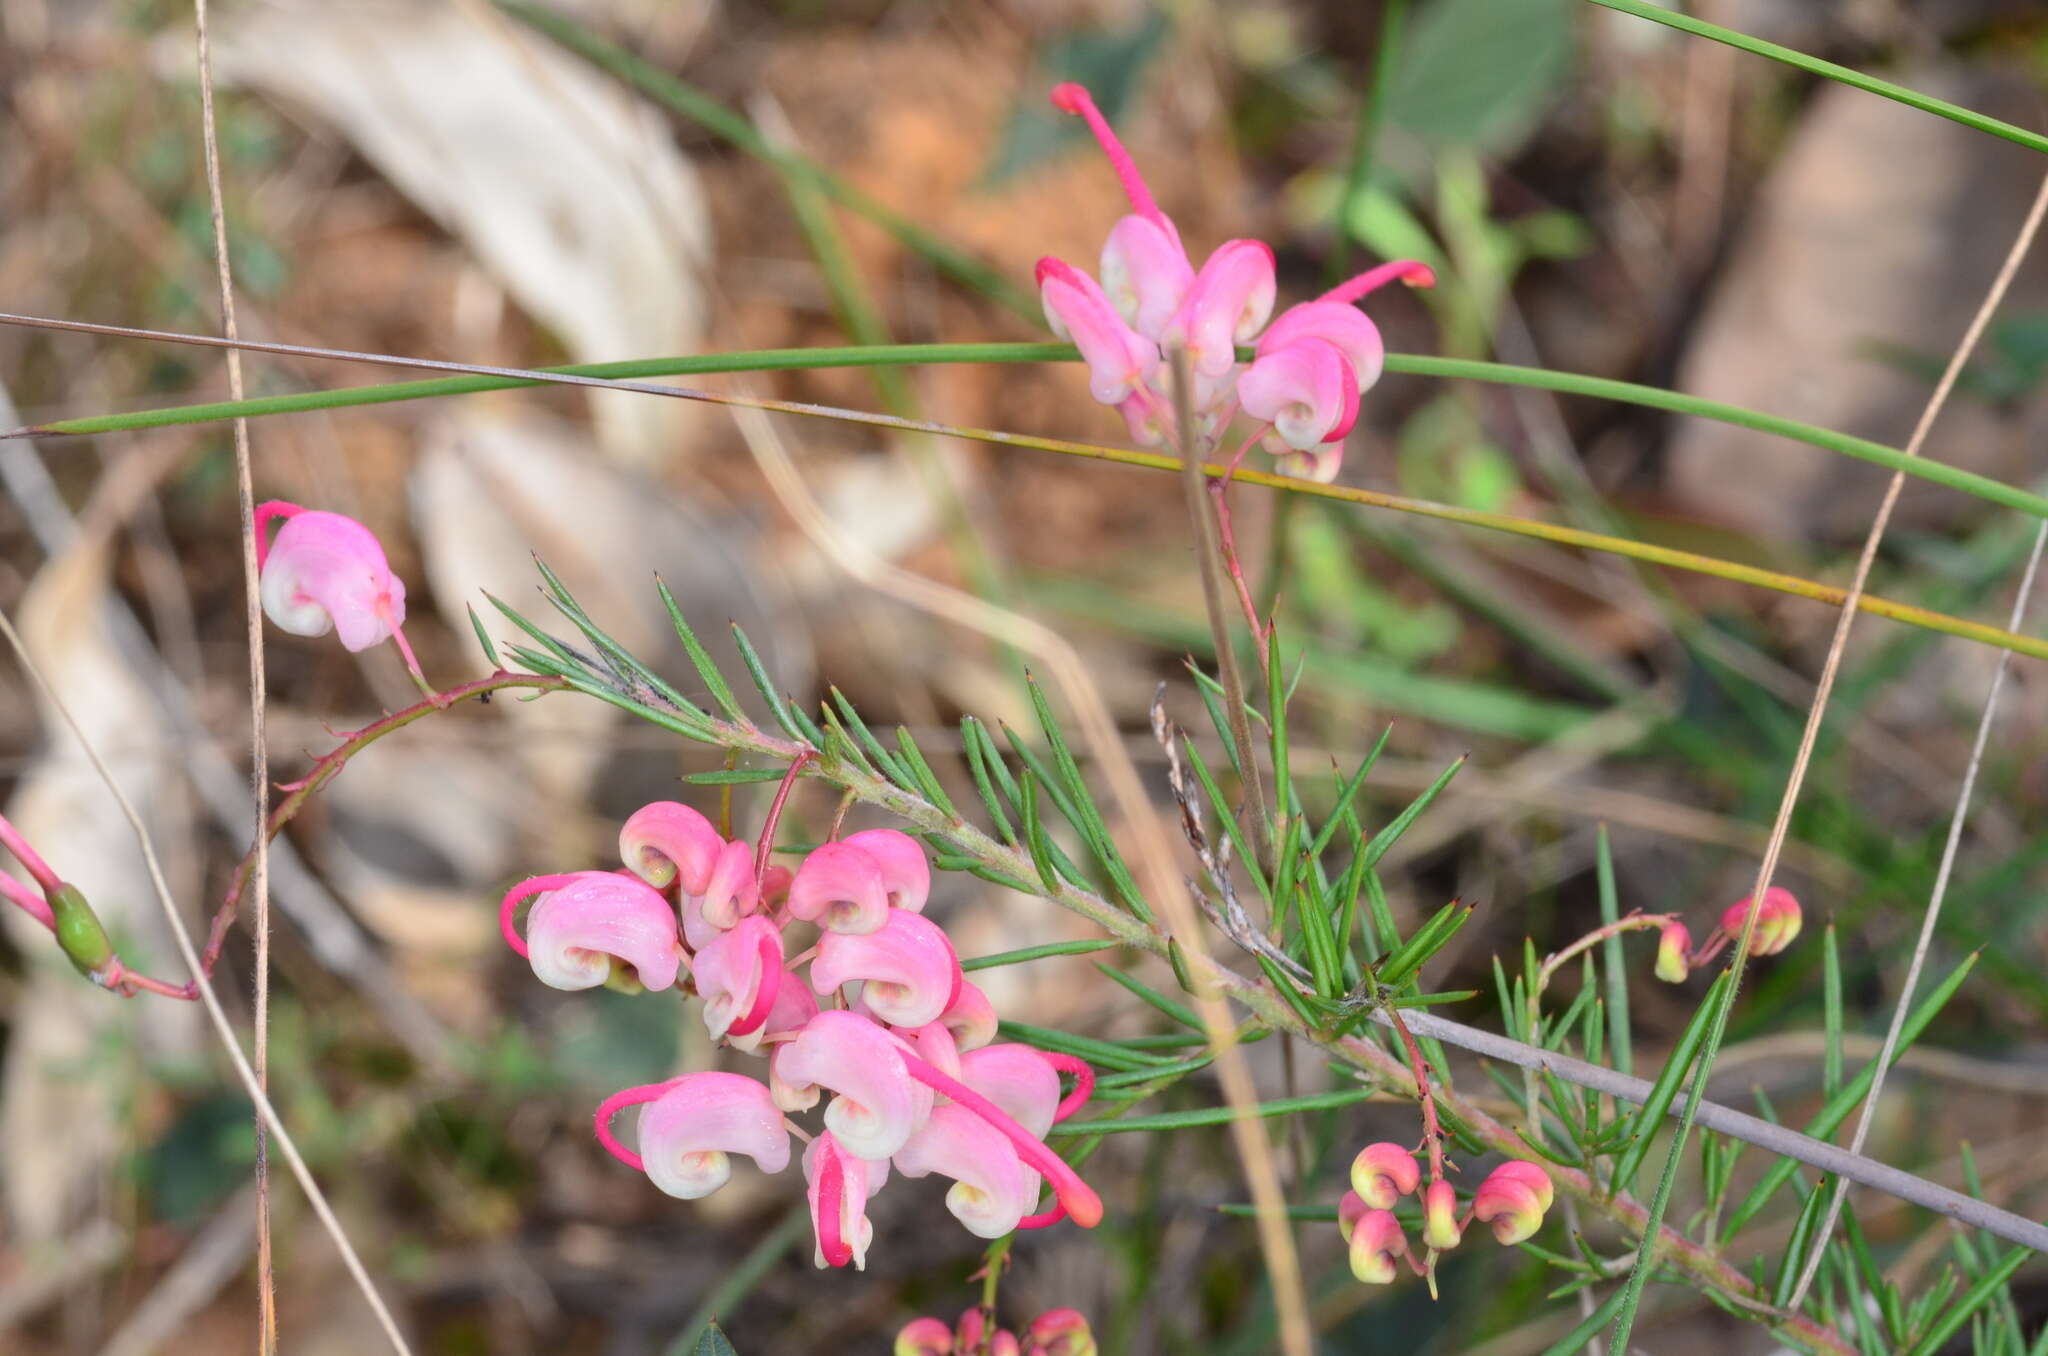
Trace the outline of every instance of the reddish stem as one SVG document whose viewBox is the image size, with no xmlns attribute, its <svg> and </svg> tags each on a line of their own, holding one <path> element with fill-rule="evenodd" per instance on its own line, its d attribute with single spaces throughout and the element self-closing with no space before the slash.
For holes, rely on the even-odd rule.
<svg viewBox="0 0 2048 1356">
<path fill-rule="evenodd" d="M 511 887 L 502 898 L 500 909 L 501 932 L 510 947 L 523 958 L 530 957 L 527 944 L 517 931 L 514 920 L 518 904 L 531 895 L 562 888 L 573 881 L 577 873 L 555 873 L 531 877 Z"/>
<path fill-rule="evenodd" d="M 828 1265 L 835 1268 L 846 1266 L 853 1258 L 853 1249 L 841 1232 L 844 1184 L 844 1170 L 838 1153 L 833 1146 L 820 1148 L 817 1180 L 818 1196 L 816 1220 L 819 1248 Z"/>
<path fill-rule="evenodd" d="M 1425 1142 L 1430 1154 L 1431 1183 L 1444 1179 L 1443 1137 L 1430 1084 L 1429 1071 L 1418 1044 L 1400 1016 L 1399 1009 L 1388 1005 L 1386 1009 L 1392 1027 L 1401 1039 L 1407 1053 L 1411 1074 L 1415 1082 L 1422 1115 Z"/>
<path fill-rule="evenodd" d="M 46 928 L 54 932 L 55 928 L 54 916 L 48 903 L 44 896 L 6 873 L 0 871 L 0 894 L 34 918 Z"/>
<path fill-rule="evenodd" d="M 618 1160 L 637 1171 L 645 1171 L 644 1161 L 640 1155 L 621 1144 L 612 1133 L 610 1122 L 623 1107 L 655 1101 L 681 1081 L 680 1077 L 660 1083 L 629 1088 L 612 1095 L 601 1102 L 594 1115 L 594 1132 L 600 1144 Z"/>
<path fill-rule="evenodd" d="M 815 758 L 813 751 L 805 748 L 795 756 L 780 783 L 767 815 L 756 850 L 755 871 L 757 890 L 765 888 L 765 880 L 774 838 L 781 815 L 794 784 L 804 767 Z"/>
<path fill-rule="evenodd" d="M 5 816 L 0 816 L 0 845 L 4 845 L 15 856 L 46 895 L 62 887 L 63 882 Z"/>
<path fill-rule="evenodd" d="M 266 560 L 270 547 L 268 529 L 271 520 L 275 518 L 290 519 L 305 511 L 301 506 L 283 500 L 272 500 L 257 506 L 254 511 L 252 525 L 257 566 L 260 571 Z"/>
<path fill-rule="evenodd" d="M 1386 263 L 1366 271 L 1328 291 L 1318 300 L 1345 303 L 1354 302 L 1385 284 L 1398 279 L 1416 287 L 1434 287 L 1436 280 L 1433 270 L 1419 261 L 1402 260 Z"/>
<path fill-rule="evenodd" d="M 1055 1123 L 1063 1122 L 1080 1110 L 1090 1100 L 1095 1080 L 1092 1066 L 1077 1056 L 1061 1053 L 1040 1051 L 1041 1056 L 1057 1070 L 1073 1075 L 1076 1087 L 1059 1102 L 1054 1115 Z"/>
<path fill-rule="evenodd" d="M 132 996 L 135 991 L 144 991 L 180 1001 L 197 1001 L 198 993 L 196 983 L 177 985 L 128 969 L 116 955 L 105 968 L 91 977 L 97 983 L 111 991 L 124 996 Z"/>
<path fill-rule="evenodd" d="M 1062 111 L 1081 116 L 1087 123 L 1120 181 L 1136 212 L 1160 225 L 1172 239 L 1178 237 L 1164 217 L 1136 165 L 1095 104 L 1089 92 L 1079 84 L 1068 82 L 1055 86 L 1049 95 L 1053 105 Z"/>
<path fill-rule="evenodd" d="M 910 1076 L 981 1117 L 1009 1139 L 1026 1165 L 1036 1169 L 1052 1186 L 1058 1199 L 1082 1228 L 1094 1228 L 1102 1219 L 1103 1207 L 1099 1196 L 1079 1177 L 1072 1167 L 985 1097 L 924 1061 L 905 1052 L 903 1057 Z"/>
<path fill-rule="evenodd" d="M 1266 667 L 1268 628 L 1261 622 L 1235 546 L 1232 517 L 1227 498 L 1227 491 L 1234 475 L 1253 446 L 1272 426 L 1265 424 L 1254 430 L 1228 462 L 1222 475 L 1209 484 L 1214 498 L 1222 553 L 1227 572 L 1233 583 L 1252 635 L 1261 669 Z"/>
<path fill-rule="evenodd" d="M 760 971 L 754 1002 L 745 1017 L 727 1029 L 726 1035 L 743 1037 L 759 1030 L 769 1017 L 781 985 L 786 979 L 783 969 L 783 956 L 778 934 L 765 934 L 759 939 L 758 952 Z"/>
</svg>

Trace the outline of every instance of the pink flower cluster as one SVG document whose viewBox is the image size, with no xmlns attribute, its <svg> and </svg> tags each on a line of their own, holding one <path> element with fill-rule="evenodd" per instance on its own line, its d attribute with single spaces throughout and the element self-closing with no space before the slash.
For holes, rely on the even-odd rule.
<svg viewBox="0 0 2048 1356">
<path fill-rule="evenodd" d="M 917 842 L 894 829 L 859 832 L 813 849 L 795 874 L 767 865 L 765 848 L 724 838 L 702 814 L 677 802 L 656 802 L 632 814 L 619 833 L 623 869 L 537 876 L 512 887 L 500 904 L 503 935 L 544 983 L 562 989 L 695 990 L 709 1035 L 738 1052 L 767 1057 L 766 1081 L 731 1072 L 699 1072 L 616 1093 L 597 1109 L 594 1128 L 604 1147 L 670 1195 L 693 1200 L 727 1182 L 735 1152 L 773 1174 L 789 1165 L 791 1134 L 808 1141 L 800 1159 L 816 1229 L 818 1266 L 863 1265 L 872 1232 L 865 1206 L 891 1174 L 949 1177 L 948 1208 L 973 1234 L 991 1239 L 1070 1216 L 1086 1228 L 1100 1221 L 1098 1196 L 1042 1140 L 1049 1128 L 1086 1104 L 1094 1078 L 1084 1061 L 1015 1044 L 995 1044 L 997 1018 L 985 994 L 965 979 L 947 934 L 925 916 L 929 867 Z M 637 1154 L 613 1137 L 612 1118 L 640 1103 Z M 789 1120 L 830 1095 L 815 1137 Z M 1032 1214 L 1047 1182 L 1057 1202 L 1048 1212 Z M 531 896 L 523 938 L 515 925 L 518 905 Z M 1062 1097 L 1061 1072 L 1075 1076 L 1075 1090 Z"/>
<path fill-rule="evenodd" d="M 1673 915 L 1660 928 L 1655 974 L 1659 979 L 1674 983 L 1683 982 L 1692 967 L 1705 964 L 1741 937 L 1751 906 L 1751 897 L 1745 897 L 1725 910 L 1717 926 L 1695 950 L 1688 929 Z M 1773 955 L 1785 950 L 1799 934 L 1803 924 L 1801 907 L 1790 891 L 1775 886 L 1767 890 L 1758 911 L 1757 925 L 1750 941 L 1751 956 Z"/>
<path fill-rule="evenodd" d="M 1357 1279 L 1368 1284 L 1390 1284 L 1398 1276 L 1397 1262 L 1405 1259 L 1415 1274 L 1425 1274 L 1431 1264 L 1412 1255 L 1394 1206 L 1421 1186 L 1421 1170 L 1412 1153 L 1398 1143 L 1382 1142 L 1366 1146 L 1355 1158 L 1351 1171 L 1352 1187 L 1339 1204 L 1339 1225 L 1350 1249 L 1350 1266 Z M 1478 1187 L 1462 1220 L 1458 1217 L 1456 1192 L 1450 1181 L 1439 1178 L 1421 1190 L 1423 1246 L 1433 1254 L 1456 1248 L 1472 1221 L 1491 1224 L 1496 1240 L 1509 1246 L 1534 1236 L 1554 1198 L 1548 1173 L 1534 1163 L 1512 1160 L 1495 1169 Z"/>
<path fill-rule="evenodd" d="M 1073 1308 L 1059 1308 L 1043 1313 L 1029 1325 L 1022 1341 L 1008 1329 L 991 1329 L 991 1320 L 982 1308 L 965 1310 L 956 1326 L 950 1327 L 936 1317 L 919 1317 L 908 1324 L 897 1334 L 893 1356 L 1096 1356 L 1098 1348 L 1086 1318 Z"/>
<path fill-rule="evenodd" d="M 1134 211 L 1114 225 L 1100 255 L 1100 282 L 1056 257 L 1039 259 L 1035 273 L 1048 320 L 1055 332 L 1075 343 L 1088 367 L 1093 398 L 1120 409 L 1134 439 L 1148 446 L 1166 441 L 1175 426 L 1164 352 L 1184 350 L 1192 377 L 1191 409 L 1204 442 L 1219 437 L 1239 410 L 1259 425 L 1255 432 L 1289 474 L 1325 482 L 1335 479 L 1344 441 L 1357 416 L 1360 393 L 1381 375 L 1385 352 L 1378 329 L 1351 304 L 1391 280 L 1431 287 L 1434 273 L 1418 261 L 1398 261 L 1370 270 L 1313 300 L 1290 307 L 1268 326 L 1278 294 L 1273 250 L 1261 240 L 1233 239 L 1217 247 L 1196 271 L 1173 222 L 1160 210 L 1142 176 L 1085 89 L 1064 83 L 1051 92 L 1055 107 L 1086 119 L 1126 191 Z M 1240 365 L 1236 347 L 1255 343 L 1253 361 Z"/>
</svg>

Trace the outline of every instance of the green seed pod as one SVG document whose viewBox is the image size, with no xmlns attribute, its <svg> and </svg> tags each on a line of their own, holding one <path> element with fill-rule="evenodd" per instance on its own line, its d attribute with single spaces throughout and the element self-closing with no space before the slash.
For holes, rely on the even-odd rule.
<svg viewBox="0 0 2048 1356">
<path fill-rule="evenodd" d="M 113 951 L 103 926 L 81 892 L 67 882 L 46 895 L 53 914 L 56 935 L 62 950 L 82 975 L 93 977 L 105 970 L 113 958 Z"/>
</svg>

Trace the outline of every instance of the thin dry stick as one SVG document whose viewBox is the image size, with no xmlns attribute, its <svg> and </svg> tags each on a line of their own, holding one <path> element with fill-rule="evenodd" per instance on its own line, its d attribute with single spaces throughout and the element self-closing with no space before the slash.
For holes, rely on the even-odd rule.
<svg viewBox="0 0 2048 1356">
<path fill-rule="evenodd" d="M 265 724 L 267 684 L 254 519 L 254 495 L 247 419 L 237 417 L 233 430 L 237 476 L 247 637 L 251 756 L 251 789 L 255 807 L 256 853 L 251 884 L 255 946 L 254 1003 L 254 1073 L 259 1085 L 267 1091 L 270 941 L 268 846 L 264 829 L 268 816 L 268 762 Z M 219 153 L 211 63 L 207 0 L 193 0 L 204 157 L 224 336 L 231 341 L 238 337 Z M 254 1127 L 259 1295 L 259 1356 L 267 1356 L 275 1350 L 277 1329 L 269 1186 L 268 1141 L 263 1117 L 257 1116 Z M 240 349 L 228 348 L 226 365 L 231 400 L 244 399 Z"/>
<path fill-rule="evenodd" d="M 733 414 L 743 436 L 782 505 L 816 544 L 853 578 L 934 615 L 982 633 L 1047 662 L 1066 695 L 1122 813 L 1138 840 L 1141 866 L 1149 878 L 1148 895 L 1159 903 L 1173 938 L 1192 956 L 1210 964 L 1199 920 L 1164 833 L 1102 698 L 1080 657 L 1062 636 L 1032 619 L 892 565 L 846 535 L 815 501 L 770 421 L 759 411 L 737 406 Z M 1289 1356 L 1312 1356 L 1312 1339 L 1302 1276 L 1266 1125 L 1256 1114 L 1257 1096 L 1228 1005 L 1216 988 L 1200 987 L 1192 994 L 1212 1049 L 1224 1097 L 1237 1114 L 1230 1124 L 1256 1209 L 1259 1236 L 1272 1284 L 1283 1349 Z"/>
<path fill-rule="evenodd" d="M 1682 1151 L 1701 1102 L 1739 987 L 1765 895 L 1769 888 L 1811 760 L 1818 735 L 1867 581 L 1905 480 L 1904 471 L 1894 471 L 1863 546 L 1824 664 L 1817 688 L 1758 873 L 1743 926 L 1728 967 L 1730 982 L 1714 1013 L 1677 1135 L 1669 1152 L 1674 1163 Z M 1921 414 L 1903 451 L 1906 458 L 1916 457 L 2036 235 L 2048 206 L 2048 178 L 2044 178 L 2027 216 L 1992 285 L 1948 363 Z M 1624 1306 L 1614 1328 L 1613 1349 L 1625 1352 L 1639 1289 Z M 1659 1210 L 1653 1208 L 1651 1224 L 1658 1223 Z"/>
<path fill-rule="evenodd" d="M 1872 1083 L 1862 1105 L 1850 1145 L 1851 1153 L 1861 1153 L 1936 929 L 1974 788 L 2009 668 L 2009 653 L 2001 653 L 1990 683 L 1971 753 L 1958 793 L 1939 866 L 1912 957 L 1882 1047 L 1875 1059 Z M 1846 1198 L 1846 1185 L 1834 1193 L 1787 1306 L 1796 1310 L 1808 1293 Z M 2023 620 L 2048 538 L 2048 522 L 2038 532 L 2010 613 L 2009 629 L 2017 629 Z"/>
<path fill-rule="evenodd" d="M 212 982 L 203 970 L 189 930 L 174 901 L 151 836 L 144 821 L 60 695 L 53 689 L 10 619 L 0 611 L 0 629 L 24 669 L 53 709 L 57 710 L 121 810 L 139 845 L 155 894 L 215 1030 L 247 1094 L 251 1097 L 352 1277 L 371 1308 L 393 1350 L 401 1356 L 411 1356 L 411 1351 L 354 1247 L 238 1043 Z"/>
</svg>

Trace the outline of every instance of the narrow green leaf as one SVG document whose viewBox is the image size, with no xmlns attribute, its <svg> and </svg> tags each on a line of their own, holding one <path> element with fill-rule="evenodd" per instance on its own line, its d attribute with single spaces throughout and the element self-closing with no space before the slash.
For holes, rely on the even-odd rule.
<svg viewBox="0 0 2048 1356">
<path fill-rule="evenodd" d="M 743 663 L 752 681 L 781 728 L 792 737 L 801 740 L 806 738 L 803 727 L 792 716 L 787 700 L 771 680 L 759 655 L 741 627 L 736 622 L 731 624 L 731 630 Z"/>
<path fill-rule="evenodd" d="M 1841 1190 L 1842 1178 L 1824 1178 L 1819 1186 L 1808 1193 L 1784 1248 L 1772 1294 L 1772 1303 L 1781 1309 L 1787 1306 L 1804 1268 L 1807 1254 L 1816 1243 L 1815 1235 L 1829 1202 Z"/>
<path fill-rule="evenodd" d="M 1469 919 L 1473 911 L 1473 905 L 1454 900 L 1444 906 L 1405 943 L 1376 966 L 1376 973 L 1384 984 L 1395 987 L 1403 984 L 1452 939 Z"/>
<path fill-rule="evenodd" d="M 1419 795 L 1388 825 L 1369 842 L 1365 850 L 1368 866 L 1376 866 L 1414 821 L 1436 798 L 1466 762 L 1467 755 L 1460 755 L 1432 784 Z"/>
<path fill-rule="evenodd" d="M 494 670 L 503 668 L 494 643 L 488 634 L 480 617 L 473 605 L 467 605 L 466 610 L 480 647 L 487 661 Z"/>
<path fill-rule="evenodd" d="M 1633 1069 L 1629 982 L 1622 936 L 1617 933 L 1603 942 L 1603 965 L 1606 987 L 1606 1014 L 1609 1028 L 1608 1045 L 1615 1070 L 1632 1075 Z M 1603 822 L 1597 830 L 1597 875 L 1600 911 L 1603 924 L 1610 925 L 1619 920 L 1618 894 L 1608 828 Z"/>
<path fill-rule="evenodd" d="M 1479 990 L 1462 990 L 1400 995 L 1390 1000 L 1392 1006 L 1399 1008 L 1418 1008 L 1462 1002 L 1477 996 Z"/>
<path fill-rule="evenodd" d="M 907 728 L 899 725 L 897 729 L 897 741 L 906 764 L 917 786 L 923 790 L 926 799 L 955 822 L 960 822 L 962 818 L 946 794 L 938 778 Z"/>
<path fill-rule="evenodd" d="M 1151 1084 L 1167 1078 L 1177 1078 L 1200 1071 L 1213 1063 L 1213 1056 L 1206 1053 L 1179 1060 L 1174 1064 L 1141 1070 L 1107 1075 L 1096 1079 L 1096 1090 L 1114 1090 L 1141 1084 Z M 1148 1096 L 1161 1089 L 1149 1089 Z"/>
<path fill-rule="evenodd" d="M 707 786 L 734 785 L 779 782 L 786 774 L 786 769 L 770 768 L 766 769 L 719 769 L 683 774 L 681 780 L 690 784 Z"/>
<path fill-rule="evenodd" d="M 1144 1002 L 1178 1024 L 1198 1032 L 1205 1031 L 1203 1023 L 1193 1010 L 1154 989 L 1121 970 L 1099 962 L 1093 962 L 1096 968 Z"/>
<path fill-rule="evenodd" d="M 1073 822 L 1091 846 L 1112 887 L 1128 911 L 1149 923 L 1153 916 L 1097 808 L 1071 750 L 1057 724 L 1040 685 L 1027 674 L 1027 690 L 1039 723 L 1078 816 Z"/>
<path fill-rule="evenodd" d="M 1393 728 L 1390 724 L 1384 729 L 1350 781 L 1340 781 L 1338 795 L 1322 828 L 1311 843 L 1308 854 L 1311 858 L 1321 858 L 1341 825 L 1349 816 L 1358 791 L 1364 784 L 1389 740 Z"/>
<path fill-rule="evenodd" d="M 1245 871 L 1270 909 L 1273 905 L 1272 889 L 1249 846 L 1233 810 L 1222 794 L 1198 748 L 1192 740 L 1183 740 L 1183 748 L 1212 809 L 1232 846 L 1234 859 Z"/>
<path fill-rule="evenodd" d="M 869 759 L 886 779 L 898 786 L 907 789 L 914 788 L 915 782 L 910 773 L 877 739 L 843 691 L 834 686 L 829 689 L 829 695 L 840 716 L 843 727 L 848 730 Z"/>
<path fill-rule="evenodd" d="M 1124 1045 L 1021 1023 L 1004 1020 L 999 1023 L 999 1031 L 1005 1039 L 1022 1042 L 1043 1049 L 1075 1055 L 1090 1062 L 1122 1070 L 1154 1069 L 1173 1064 L 1179 1060 L 1151 1055 Z"/>
<path fill-rule="evenodd" d="M 965 868 L 971 874 L 995 884 L 1011 889 L 1021 894 L 1034 897 L 1042 897 L 1043 891 L 1029 882 L 993 867 L 978 863 Z"/>
<path fill-rule="evenodd" d="M 656 575 L 656 589 L 677 635 L 684 646 L 693 666 L 716 704 L 732 721 L 746 728 L 753 728 L 753 723 L 736 699 L 728 683 L 685 618 L 676 600 L 663 579 Z"/>
<path fill-rule="evenodd" d="M 1238 1117 L 1230 1106 L 1150 1116 L 1105 1120 L 1068 1121 L 1052 1127 L 1046 1138 L 1095 1133 L 1119 1133 L 1179 1130 L 1227 1124 Z M 1309 1096 L 1263 1102 L 1253 1109 L 1260 1118 L 1335 1109 L 1356 1104 L 1375 1095 L 1371 1087 L 1359 1087 Z"/>
<path fill-rule="evenodd" d="M 1671 1104 L 1703 1042 L 1720 993 L 1727 985 L 1727 972 L 1723 970 L 1698 1006 L 1673 1051 L 1654 1081 L 1650 1096 L 1630 1121 L 1630 1140 L 1618 1157 L 1612 1181 L 1616 1192 L 1632 1191 L 1635 1177 Z"/>
<path fill-rule="evenodd" d="M 1115 939 L 1088 939 L 1037 945 L 961 960 L 960 967 L 963 972 L 1006 966 L 1050 957 L 1088 954 L 1116 947 L 1121 944 Z"/>
<path fill-rule="evenodd" d="M 1965 1322 L 1998 1296 L 2008 1281 L 2033 1254 L 2031 1249 L 2016 1245 L 2005 1253 L 1996 1264 L 1967 1291 L 1927 1330 L 1908 1352 L 1906 1356 L 1934 1356 Z"/>
<path fill-rule="evenodd" d="M 1605 1325 L 1611 1321 L 1619 1311 L 1627 1293 L 1624 1288 L 1617 1288 L 1607 1299 L 1561 1339 L 1544 1350 L 1542 1356 L 1570 1356 L 1585 1349 Z"/>
<path fill-rule="evenodd" d="M 1018 840 L 995 790 L 984 760 L 983 741 L 985 737 L 978 722 L 970 716 L 962 716 L 961 723 L 963 749 L 973 781 L 993 824 L 1001 838 L 1013 848 L 1018 846 Z"/>
<path fill-rule="evenodd" d="M 1831 1097 L 1839 1090 L 1842 1076 L 1842 1043 L 1843 1009 L 1842 977 L 1836 927 L 1831 921 L 1824 930 L 1823 943 L 1824 978 L 1823 989 L 1825 1039 L 1823 1074 L 1823 1092 Z"/>
<path fill-rule="evenodd" d="M 1050 845 L 1040 819 L 1037 794 L 1038 780 L 1035 775 L 1027 771 L 1021 780 L 1023 795 L 1022 802 L 1023 834 L 1028 851 L 1045 890 L 1056 894 L 1061 885 L 1050 854 Z"/>
</svg>

